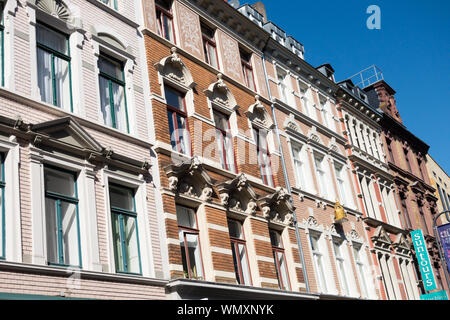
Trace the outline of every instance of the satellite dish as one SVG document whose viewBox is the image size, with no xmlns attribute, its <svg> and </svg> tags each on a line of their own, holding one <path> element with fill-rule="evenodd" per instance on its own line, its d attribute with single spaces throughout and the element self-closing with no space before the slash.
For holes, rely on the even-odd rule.
<svg viewBox="0 0 450 320">
<path fill-rule="evenodd" d="M 232 7 L 237 8 L 241 5 L 240 4 L 239 0 L 229 0 L 228 2 Z"/>
</svg>

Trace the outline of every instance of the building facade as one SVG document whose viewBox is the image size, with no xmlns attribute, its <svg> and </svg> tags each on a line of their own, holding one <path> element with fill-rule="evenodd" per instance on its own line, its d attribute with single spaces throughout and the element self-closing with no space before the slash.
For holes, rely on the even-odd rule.
<svg viewBox="0 0 450 320">
<path fill-rule="evenodd" d="M 429 147 L 404 128 L 396 108 L 392 90 L 384 81 L 360 90 L 350 81 L 336 82 L 331 64 L 314 67 L 305 61 L 303 45 L 268 19 L 263 4 L 235 6 L 223 0 L 1 0 L 1 8 L 0 162 L 1 166 L 0 261 L 0 298 L 125 299 L 375 299 L 419 300 L 421 282 L 408 231 L 424 229 L 440 285 L 445 288 L 430 223 L 437 210 L 435 192 L 424 163 Z M 409 150 L 406 158 L 397 150 Z"/>
<path fill-rule="evenodd" d="M 426 166 L 430 180 L 431 185 L 436 189 L 435 195 L 438 199 L 437 204 L 437 214 L 450 210 L 450 179 L 448 175 L 431 156 L 427 153 L 426 162 Z M 447 221 L 446 216 L 442 215 L 437 222 L 440 225 L 450 223 L 450 221 Z"/>
<path fill-rule="evenodd" d="M 43 0 L 23 1 L 2 1 L 2 86 L 0 90 L 0 145 L 2 165 L 2 226 L 0 264 L 0 291 L 3 298 L 47 297 L 105 299 L 165 299 L 165 280 L 163 274 L 163 258 L 166 248 L 162 246 L 156 201 L 153 166 L 155 158 L 151 151 L 153 129 L 147 116 L 148 102 L 145 96 L 147 90 L 145 49 L 139 30 L 140 17 L 134 9 L 134 1 L 122 1 L 114 8 L 102 1 L 53 1 Z"/>
</svg>

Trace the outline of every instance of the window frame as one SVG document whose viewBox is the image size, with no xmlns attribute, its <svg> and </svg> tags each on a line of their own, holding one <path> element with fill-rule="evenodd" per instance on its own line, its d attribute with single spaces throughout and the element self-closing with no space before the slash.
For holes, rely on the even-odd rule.
<svg viewBox="0 0 450 320">
<path fill-rule="evenodd" d="M 201 22 L 201 26 L 202 40 L 203 49 L 205 54 L 205 62 L 209 65 L 219 70 L 220 70 L 220 66 L 218 53 L 216 39 L 215 41 L 215 36 L 216 30 L 215 30 L 207 25 L 205 23 Z M 209 50 L 207 48 L 208 45 L 214 48 L 214 52 L 216 57 L 216 65 L 211 64 L 211 58 L 209 54 Z M 204 33 L 202 29 L 207 29 L 207 30 L 212 32 L 213 36 L 211 37 Z"/>
<path fill-rule="evenodd" d="M 1 203 L 0 201 L 1 209 L 1 226 L 0 224 L 2 238 L 0 238 L 1 244 L 1 249 L 0 260 L 6 260 L 6 225 L 5 221 L 6 217 L 5 202 L 5 189 L 6 185 L 5 176 L 5 153 L 1 152 L 0 153 L 0 163 L 1 169 L 0 167 L 1 173 L 0 181 L 1 197 Z"/>
<path fill-rule="evenodd" d="M 251 272 L 247 247 L 246 244 L 245 234 L 243 228 L 243 223 L 239 220 L 228 218 L 227 220 L 228 226 L 230 223 L 230 221 L 238 223 L 241 229 L 242 237 L 243 239 L 238 238 L 234 237 L 229 233 L 230 243 L 232 252 L 234 253 L 234 257 L 236 257 L 236 265 L 238 266 L 238 270 L 235 269 L 236 279 L 239 285 L 248 286 L 253 286 L 253 282 Z M 239 248 L 240 244 L 244 249 L 247 262 L 248 272 L 250 284 L 245 283 L 244 275 L 242 266 L 242 262 L 240 258 L 240 253 Z"/>
<path fill-rule="evenodd" d="M 235 150 L 234 145 L 234 140 L 231 131 L 230 116 L 218 110 L 213 109 L 213 117 L 217 113 L 225 118 L 228 126 L 228 132 L 223 130 L 224 129 L 219 128 L 215 122 L 216 135 L 217 139 L 220 135 L 220 139 L 217 140 L 219 147 L 219 153 L 221 153 L 221 162 L 223 157 L 224 162 L 222 162 L 222 168 L 233 173 L 237 173 L 237 166 Z M 230 151 L 226 150 L 225 145 L 225 137 L 229 137 L 231 142 L 231 153 L 233 154 L 232 159 L 228 159 L 228 153 Z M 232 168 L 229 168 L 229 164 L 233 163 L 232 164 Z M 226 160 L 233 160 L 229 161 Z M 218 141 L 221 140 L 221 144 L 220 141 Z"/>
<path fill-rule="evenodd" d="M 108 193 L 111 187 L 131 191 L 133 203 L 133 207 L 135 211 L 131 211 L 121 208 L 113 207 L 111 204 L 111 200 L 109 196 L 109 209 L 111 217 L 111 223 L 115 223 L 114 215 L 117 215 L 119 219 L 119 224 L 120 238 L 122 253 L 123 264 L 126 271 L 120 271 L 118 267 L 115 262 L 116 260 L 114 256 L 114 264 L 116 273 L 121 274 L 134 275 L 138 275 L 142 276 L 142 262 L 140 246 L 139 235 L 138 220 L 137 218 L 138 216 L 135 197 L 136 193 L 135 189 L 124 186 L 117 183 L 109 182 L 108 185 Z M 125 244 L 124 237 L 124 215 L 135 219 L 136 231 L 136 237 L 138 254 L 139 260 L 139 268 L 140 272 L 138 273 L 129 272 L 128 269 L 127 259 L 125 258 L 126 254 Z M 114 242 L 115 239 L 113 233 L 112 238 Z M 113 247 L 114 254 L 116 253 Z"/>
<path fill-rule="evenodd" d="M 271 243 L 273 256 L 274 256 L 274 260 L 280 289 L 283 290 L 287 291 L 291 291 L 292 289 L 287 263 L 285 251 L 282 238 L 281 233 L 275 230 L 270 230 L 270 233 L 276 233 L 277 237 L 278 240 L 279 238 L 279 246 L 275 246 L 272 241 Z M 284 259 L 285 263 L 285 272 L 287 276 L 287 280 L 288 288 L 285 288 L 283 279 L 280 261 L 278 254 L 281 254 Z"/>
<path fill-rule="evenodd" d="M 359 284 L 360 284 L 361 296 L 367 298 L 369 297 L 369 286 L 364 275 L 365 262 L 363 260 L 361 256 L 362 252 L 364 249 L 363 245 L 359 243 L 353 243 L 352 245 L 353 251 L 353 255 L 357 273 Z"/>
<path fill-rule="evenodd" d="M 313 152 L 313 158 L 314 162 L 315 172 L 317 178 L 319 190 L 319 195 L 323 198 L 328 199 L 329 195 L 330 197 L 327 187 L 327 169 L 323 167 L 325 159 L 326 161 L 326 156 L 322 154 L 317 152 Z M 318 157 L 321 157 L 320 164 L 320 169 L 317 165 L 316 161 Z"/>
<path fill-rule="evenodd" d="M 118 4 L 117 0 L 100 0 L 100 2 L 101 2 L 105 5 L 117 11 L 118 11 Z"/>
<path fill-rule="evenodd" d="M 166 40 L 175 44 L 176 44 L 176 38 L 175 29 L 174 18 L 172 10 L 173 2 L 172 0 L 169 0 L 171 4 L 170 5 L 170 9 L 168 10 L 159 5 L 156 0 L 155 3 L 156 21 L 158 29 L 157 30 L 157 34 Z M 171 26 L 171 39 L 166 39 L 166 35 L 164 30 L 162 20 L 163 22 L 162 15 L 170 20 Z M 158 16 L 158 10 L 160 13 L 160 19 Z"/>
<path fill-rule="evenodd" d="M 309 239 L 310 243 L 313 262 L 314 270 L 315 270 L 316 280 L 318 286 L 318 290 L 322 293 L 328 293 L 330 289 L 327 280 L 325 272 L 325 254 L 321 250 L 321 243 L 320 245 L 322 234 L 314 232 L 309 232 Z M 316 241 L 317 248 L 313 248 L 313 237 Z M 320 269 L 315 257 L 319 257 L 320 263 Z"/>
<path fill-rule="evenodd" d="M 177 225 L 178 233 L 181 231 L 183 234 L 184 246 L 186 261 L 187 268 L 188 270 L 187 275 L 187 279 L 192 280 L 205 280 L 205 276 L 203 259 L 201 241 L 200 236 L 200 232 L 199 228 L 197 211 L 193 208 L 178 204 L 176 204 L 176 207 L 181 207 L 187 209 L 192 210 L 195 217 L 195 221 L 197 228 L 185 227 L 187 226 L 181 226 L 177 219 Z M 187 242 L 186 235 L 194 235 L 197 237 L 198 245 L 200 253 L 200 261 L 202 269 L 202 277 L 193 277 L 191 274 L 191 265 L 189 255 Z M 183 270 L 184 275 L 186 279 L 186 271 Z M 179 249 L 182 250 L 181 244 Z M 180 241 L 180 239 L 177 240 Z M 182 263 L 183 265 L 183 260 Z"/>
<path fill-rule="evenodd" d="M 256 92 L 256 87 L 255 76 L 253 68 L 251 61 L 252 57 L 252 53 L 251 52 L 249 53 L 241 48 L 239 48 L 240 57 L 241 61 L 241 66 L 243 73 L 244 78 L 244 82 L 246 85 L 246 87 Z M 252 78 L 252 82 L 249 81 L 247 71 L 251 74 Z M 245 59 L 248 55 L 248 61 Z"/>
<path fill-rule="evenodd" d="M 67 54 L 59 52 L 58 51 L 40 43 L 36 36 L 36 63 L 37 61 L 37 52 L 39 49 L 51 54 L 51 83 L 53 96 L 52 99 L 52 105 L 65 111 L 64 106 L 57 106 L 56 80 L 55 77 L 55 57 L 56 57 L 65 61 L 68 63 L 69 77 L 70 99 L 70 110 L 66 110 L 73 113 L 73 97 L 72 74 L 71 65 L 72 60 L 70 48 L 70 42 L 69 40 L 70 36 L 54 27 L 43 22 L 39 20 L 36 23 L 35 31 L 37 35 L 37 30 L 40 25 L 48 29 L 65 37 L 66 41 L 67 49 Z M 37 74 L 39 77 L 39 65 L 37 62 Z M 3 52 L 4 47 L 2 43 L 2 59 L 4 55 Z M 37 85 L 40 91 L 39 82 Z M 43 103 L 42 99 L 42 97 L 39 97 Z M 2 41 L 3 43 L 3 35 L 2 37 Z"/>
<path fill-rule="evenodd" d="M 71 197 L 46 190 L 45 183 L 43 187 L 44 193 L 44 203 L 47 198 L 51 198 L 56 200 L 58 204 L 56 214 L 57 214 L 58 232 L 57 246 L 58 252 L 58 257 L 59 263 L 55 263 L 47 261 L 49 266 L 54 266 L 76 268 L 82 269 L 83 266 L 82 261 L 81 238 L 80 229 L 79 209 L 78 186 L 78 173 L 59 167 L 49 164 L 44 164 L 44 178 L 45 176 L 45 170 L 47 169 L 73 175 L 74 179 L 74 183 L 75 197 Z M 61 201 L 70 203 L 75 204 L 76 208 L 77 230 L 79 264 L 78 266 L 66 264 L 60 261 L 64 259 L 64 251 L 62 246 L 61 225 L 61 218 L 60 205 Z M 45 210 L 44 215 L 47 220 L 47 209 L 45 205 L 44 206 Z M 45 226 L 46 238 L 48 240 L 47 228 Z M 47 259 L 48 261 L 48 253 L 47 255 Z"/>
<path fill-rule="evenodd" d="M 342 249 L 345 248 L 345 242 L 334 237 L 332 237 L 332 243 L 336 266 L 339 283 L 341 286 L 342 294 L 345 296 L 351 296 L 351 291 L 349 279 L 348 275 L 345 270 L 347 265 L 345 254 Z"/>
<path fill-rule="evenodd" d="M 258 161 L 260 168 L 261 179 L 262 179 L 264 185 L 274 188 L 275 186 L 275 180 L 274 175 L 272 169 L 271 158 L 271 154 L 269 150 L 268 138 L 269 132 L 264 129 L 259 128 L 255 126 L 252 126 L 252 130 L 254 138 L 256 145 L 256 149 Z M 269 163 L 267 164 L 264 162 L 263 153 L 261 150 L 260 140 L 262 131 L 265 131 L 266 135 L 265 134 L 266 150 L 266 155 Z M 264 171 L 267 167 L 270 171 L 271 181 L 269 182 L 268 175 L 264 175 Z"/>
<path fill-rule="evenodd" d="M 99 55 L 98 60 L 103 59 L 115 63 L 119 64 L 121 68 L 122 79 L 118 79 L 106 73 L 101 71 L 99 66 L 99 75 L 98 73 L 99 81 L 99 92 L 101 92 L 100 84 L 100 80 L 103 76 L 103 78 L 108 81 L 109 104 L 111 115 L 112 129 L 120 130 L 117 126 L 115 114 L 114 99 L 114 95 L 112 89 L 112 85 L 113 83 L 122 87 L 124 95 L 124 107 L 126 126 L 126 131 L 129 135 L 130 129 L 128 111 L 127 101 L 126 88 L 125 74 L 124 69 L 125 69 L 124 62 L 119 60 L 104 52 L 100 51 Z"/>
<path fill-rule="evenodd" d="M 193 154 L 193 146 L 191 142 L 191 137 L 188 118 L 186 98 L 186 93 L 184 93 L 173 86 L 164 83 L 164 92 L 166 104 L 166 108 L 167 112 L 172 112 L 172 120 L 167 113 L 168 120 L 169 130 L 169 137 L 171 142 L 172 150 L 181 154 L 185 155 L 189 157 Z M 186 128 L 185 129 L 188 135 L 189 141 L 185 140 L 185 144 L 186 154 L 182 152 L 180 145 L 180 139 L 179 130 L 183 130 L 178 127 L 178 118 L 174 119 L 175 116 L 178 116 L 184 119 Z M 181 110 L 169 104 L 167 100 L 166 94 L 166 90 L 170 90 L 178 95 L 179 93 L 179 97 L 182 97 L 182 105 L 184 110 Z M 172 134 L 175 133 L 176 142 L 175 149 L 172 145 Z M 170 131 L 170 121 L 172 121 L 173 127 L 174 132 L 171 132 Z"/>
</svg>

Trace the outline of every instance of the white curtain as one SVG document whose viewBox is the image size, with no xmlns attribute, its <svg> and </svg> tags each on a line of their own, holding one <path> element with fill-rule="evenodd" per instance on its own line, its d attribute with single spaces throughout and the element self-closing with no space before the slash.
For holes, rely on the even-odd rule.
<svg viewBox="0 0 450 320">
<path fill-rule="evenodd" d="M 113 214 L 112 224 L 113 240 L 114 250 L 115 254 L 114 254 L 116 269 L 116 271 L 124 271 L 123 257 L 122 250 L 122 244 L 120 234 L 120 223 L 119 216 L 115 214 Z"/>
<path fill-rule="evenodd" d="M 71 98 L 70 81 L 69 62 L 59 58 L 55 57 L 54 61 L 55 65 L 55 81 L 56 85 L 55 86 L 57 101 L 57 106 L 67 111 L 71 111 Z"/>
<path fill-rule="evenodd" d="M 78 226 L 77 219 L 77 214 L 76 205 L 63 202 L 61 202 L 61 211 L 62 233 L 63 246 L 64 258 L 64 264 L 74 266 L 80 265 L 79 248 Z"/>
<path fill-rule="evenodd" d="M 109 81 L 103 77 L 99 77 L 100 91 L 101 106 L 101 110 L 105 126 L 106 125 L 112 127 L 112 120 L 111 113 L 110 100 Z"/>
<path fill-rule="evenodd" d="M 245 285 L 250 285 L 251 283 L 249 268 L 246 251 L 245 245 L 240 244 L 238 245 L 239 249 L 239 257 L 241 264 L 243 277 L 243 281 Z"/>
<path fill-rule="evenodd" d="M 38 79 L 38 83 L 41 99 L 44 102 L 51 104 L 53 104 L 52 76 L 51 63 L 51 54 L 50 54 L 39 48 L 37 50 Z"/>
<path fill-rule="evenodd" d="M 191 271 L 191 275 L 198 278 L 199 279 L 203 278 L 202 267 L 199 242 L 197 235 L 189 234 L 186 235 L 189 255 L 189 259 Z"/>
<path fill-rule="evenodd" d="M 46 198 L 46 204 L 45 202 L 46 212 L 46 232 L 47 238 L 46 236 L 47 242 L 47 261 L 54 263 L 59 263 L 58 252 L 58 242 L 57 223 L 57 219 L 56 215 L 57 215 L 56 201 L 52 199 Z"/>
<path fill-rule="evenodd" d="M 288 276 L 286 263 L 284 254 L 280 252 L 277 252 L 281 275 L 282 277 L 283 285 L 286 290 L 290 290 L 289 280 Z"/>
<path fill-rule="evenodd" d="M 127 131 L 126 116 L 125 105 L 124 88 L 116 83 L 112 83 L 112 89 L 114 104 L 114 114 L 116 122 L 117 129 L 121 131 Z"/>
<path fill-rule="evenodd" d="M 136 218 L 124 216 L 124 223 L 125 231 L 124 229 L 125 237 L 125 243 L 127 251 L 128 265 L 128 272 L 135 273 L 141 273 L 139 251 L 137 233 L 137 225 Z"/>
</svg>

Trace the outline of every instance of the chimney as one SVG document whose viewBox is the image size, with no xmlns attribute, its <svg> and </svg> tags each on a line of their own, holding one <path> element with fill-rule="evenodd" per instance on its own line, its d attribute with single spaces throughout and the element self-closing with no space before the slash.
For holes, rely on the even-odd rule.
<svg viewBox="0 0 450 320">
<path fill-rule="evenodd" d="M 250 5 L 250 6 L 257 11 L 263 16 L 263 20 L 265 24 L 267 21 L 267 15 L 266 11 L 265 6 L 261 1 L 259 1 L 252 5 Z"/>
<path fill-rule="evenodd" d="M 383 80 L 380 80 L 363 89 L 365 90 L 369 99 L 370 104 L 376 108 L 380 108 L 384 113 L 386 113 L 400 123 L 403 124 L 402 119 L 399 113 L 395 97 L 396 92 Z"/>
</svg>

